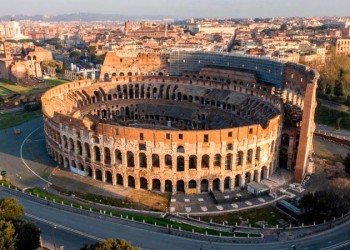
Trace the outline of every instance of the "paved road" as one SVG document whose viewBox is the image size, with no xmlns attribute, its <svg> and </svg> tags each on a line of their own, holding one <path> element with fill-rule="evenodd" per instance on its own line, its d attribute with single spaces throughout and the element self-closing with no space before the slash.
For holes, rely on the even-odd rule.
<svg viewBox="0 0 350 250">
<path fill-rule="evenodd" d="M 334 136 L 345 137 L 345 139 L 350 140 L 350 131 L 348 130 L 343 129 L 335 130 L 335 128 L 330 126 L 325 125 L 317 124 L 316 128 L 316 132 L 327 133 L 327 135 L 333 134 L 332 135 Z"/>
<path fill-rule="evenodd" d="M 26 141 L 26 145 L 24 148 L 22 156 L 31 168 L 40 175 L 43 179 L 47 179 L 56 163 L 46 154 L 41 153 L 45 151 L 45 141 L 43 140 L 42 119 L 40 118 L 15 127 L 21 129 L 21 134 L 15 136 L 12 128 L 0 130 L 0 170 L 7 170 L 8 176 L 14 184 L 22 188 L 36 186 L 40 187 L 46 185 L 46 183 L 31 172 L 22 161 L 20 149 L 24 140 L 31 134 L 30 138 L 30 139 Z M 38 129 L 32 135 L 31 133 L 36 129 Z M 35 144 L 35 148 L 31 146 Z"/>
<path fill-rule="evenodd" d="M 191 250 L 206 249 L 266 249 L 289 249 L 293 244 L 297 246 L 297 249 L 323 249 L 345 241 L 349 241 L 350 227 L 350 221 L 330 230 L 305 238 L 287 242 L 261 243 L 243 244 L 207 242 L 185 238 L 179 238 L 172 235 L 137 228 L 126 225 L 105 221 L 103 217 L 99 218 L 94 218 L 70 212 L 60 210 L 21 198 L 17 197 L 24 206 L 27 214 L 30 215 L 32 220 L 36 221 L 35 217 L 39 217 L 42 222 L 39 224 L 43 231 L 43 239 L 53 242 L 53 237 L 55 238 L 55 243 L 61 245 L 66 245 L 66 249 L 78 249 L 86 242 L 94 242 L 94 239 L 99 238 L 103 239 L 110 238 L 122 238 L 132 242 L 132 243 L 145 249 L 187 249 Z M 9 197 L 8 193 L 0 191 L 0 197 Z M 53 235 L 52 225 L 57 225 Z"/>
</svg>

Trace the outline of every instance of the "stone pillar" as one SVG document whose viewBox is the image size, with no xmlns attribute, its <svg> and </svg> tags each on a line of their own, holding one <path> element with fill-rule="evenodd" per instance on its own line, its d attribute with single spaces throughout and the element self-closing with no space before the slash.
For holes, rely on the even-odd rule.
<svg viewBox="0 0 350 250">
<path fill-rule="evenodd" d="M 213 190 L 213 180 L 209 179 L 208 180 L 208 188 L 209 190 L 207 191 Z"/>
<path fill-rule="evenodd" d="M 219 188 L 222 193 L 224 190 L 224 186 L 225 178 L 220 178 L 220 183 Z"/>
<path fill-rule="evenodd" d="M 160 180 L 160 185 L 161 183 L 160 190 L 163 194 L 165 191 L 165 180 Z"/>
<path fill-rule="evenodd" d="M 244 172 L 241 176 L 240 188 L 241 187 L 245 187 L 246 181 L 245 177 L 245 173 Z"/>
<path fill-rule="evenodd" d="M 146 153 L 147 161 L 147 170 L 150 171 L 152 170 L 152 164 L 153 166 L 152 158 L 152 154 L 150 153 Z"/>
<path fill-rule="evenodd" d="M 160 172 L 163 172 L 165 167 L 165 155 L 159 155 Z"/>
<path fill-rule="evenodd" d="M 177 192 L 177 188 L 176 181 L 173 181 L 172 184 L 173 184 L 172 189 L 172 194 L 176 194 Z"/>
<path fill-rule="evenodd" d="M 116 149 L 110 149 L 111 166 L 112 165 L 113 167 L 116 163 L 115 150 Z"/>
<path fill-rule="evenodd" d="M 90 166 L 92 170 L 92 179 L 95 180 L 96 180 L 96 172 L 94 167 Z"/>
<path fill-rule="evenodd" d="M 185 173 L 189 173 L 189 157 L 185 156 L 184 157 L 184 169 Z"/>
<path fill-rule="evenodd" d="M 128 187 L 128 177 L 126 173 L 126 171 L 124 171 L 122 177 L 123 175 L 123 185 L 124 187 Z"/>
<path fill-rule="evenodd" d="M 243 150 L 245 151 L 241 151 L 243 152 L 242 159 L 242 169 L 244 172 L 245 173 L 247 161 L 247 150 Z"/>
<path fill-rule="evenodd" d="M 100 152 L 100 165 L 104 165 L 105 163 L 105 153 L 104 155 L 105 151 L 104 153 L 104 148 L 101 149 L 99 146 Z"/>
<path fill-rule="evenodd" d="M 235 187 L 235 177 L 234 175 L 232 179 L 231 177 L 230 188 L 230 190 L 233 191 Z"/>
<path fill-rule="evenodd" d="M 101 169 L 102 177 L 102 182 L 105 183 L 106 181 L 106 171 L 102 170 Z"/>
<path fill-rule="evenodd" d="M 140 188 L 140 179 L 137 175 L 137 178 L 136 176 L 134 177 L 135 181 L 135 189 L 139 190 Z"/>
<path fill-rule="evenodd" d="M 112 177 L 112 185 L 115 186 L 117 185 L 117 181 L 116 174 L 114 171 L 111 171 Z"/>
</svg>

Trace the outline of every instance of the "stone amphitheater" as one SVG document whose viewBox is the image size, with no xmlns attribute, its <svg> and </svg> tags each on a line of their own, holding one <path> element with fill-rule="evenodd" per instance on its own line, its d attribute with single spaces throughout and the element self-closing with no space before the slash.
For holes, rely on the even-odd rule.
<svg viewBox="0 0 350 250">
<path fill-rule="evenodd" d="M 148 56 L 141 56 L 139 60 L 121 64 L 123 60 L 109 53 L 102 69 L 103 81 L 82 80 L 61 85 L 51 89 L 42 96 L 45 130 L 48 153 L 60 164 L 74 173 L 114 185 L 165 192 L 190 194 L 214 191 L 231 191 L 252 181 L 259 182 L 268 178 L 279 167 L 293 170 L 295 181 L 301 181 L 307 172 L 312 171 L 312 139 L 314 128 L 313 116 L 316 105 L 315 96 L 318 73 L 301 65 L 275 61 L 270 59 L 201 52 L 174 52 L 169 55 L 153 55 L 157 60 L 152 65 Z M 142 64 L 142 58 L 147 58 L 147 63 Z"/>
</svg>

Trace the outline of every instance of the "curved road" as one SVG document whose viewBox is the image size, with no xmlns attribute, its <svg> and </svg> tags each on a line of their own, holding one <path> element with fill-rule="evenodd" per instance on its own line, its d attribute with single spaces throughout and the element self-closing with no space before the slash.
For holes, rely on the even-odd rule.
<svg viewBox="0 0 350 250">
<path fill-rule="evenodd" d="M 168 249 L 171 245 L 171 249 L 197 249 L 223 249 L 221 250 L 236 249 L 291 249 L 292 244 L 298 247 L 295 249 L 336 249 L 333 247 L 342 242 L 349 242 L 350 228 L 350 221 L 334 228 L 315 235 L 292 241 L 268 243 L 253 243 L 249 244 L 237 243 L 227 243 L 207 242 L 186 238 L 180 238 L 175 236 L 120 224 L 108 221 L 103 216 L 96 218 L 61 210 L 37 203 L 20 197 L 16 197 L 25 208 L 27 217 L 32 220 L 38 222 L 43 232 L 43 239 L 57 245 L 66 245 L 65 249 L 79 249 L 85 243 L 90 243 L 95 242 L 100 239 L 115 238 L 123 238 L 144 249 Z M 12 195 L 0 190 L 0 197 L 8 197 Z M 343 249 L 349 249 L 345 245 Z"/>
<path fill-rule="evenodd" d="M 298 249 L 342 249 L 333 247 L 341 242 L 349 242 L 350 228 L 350 221 L 330 230 L 304 238 L 293 241 L 255 244 L 236 244 L 205 242 L 192 239 L 175 237 L 176 236 L 146 230 L 89 217 L 82 215 L 60 210 L 17 197 L 24 206 L 26 210 L 28 218 L 37 222 L 43 233 L 43 239 L 57 246 L 64 245 L 66 249 L 80 249 L 84 243 L 91 243 L 101 239 L 111 238 L 123 238 L 145 249 L 165 249 L 171 247 L 171 249 L 273 249 L 290 249 L 292 245 L 296 245 Z M 40 144 L 40 146 L 45 147 L 45 143 L 42 139 L 42 129 L 38 129 L 42 126 L 42 119 L 37 119 L 20 126 L 22 133 L 17 136 L 13 134 L 13 128 L 0 130 L 0 169 L 6 169 L 13 183 L 20 187 L 37 186 L 46 186 L 45 180 L 39 178 L 31 171 L 26 167 L 21 158 L 20 148 L 24 141 L 30 133 L 37 129 L 37 131 L 32 134 L 27 142 L 30 145 L 24 149 L 23 154 L 25 161 L 37 173 L 46 180 L 55 164 L 45 153 L 45 155 L 31 150 L 30 143 Z M 6 197 L 10 195 L 0 191 L 0 197 Z"/>
</svg>

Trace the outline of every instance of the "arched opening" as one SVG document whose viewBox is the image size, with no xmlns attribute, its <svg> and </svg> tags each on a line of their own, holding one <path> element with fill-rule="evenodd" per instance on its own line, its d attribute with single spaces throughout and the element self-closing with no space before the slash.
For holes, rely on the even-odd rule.
<svg viewBox="0 0 350 250">
<path fill-rule="evenodd" d="M 243 152 L 241 151 L 239 151 L 237 155 L 236 164 L 238 166 L 242 165 L 243 163 Z"/>
<path fill-rule="evenodd" d="M 106 181 L 108 183 L 113 184 L 112 177 L 112 175 L 110 171 L 106 171 L 105 173 L 106 177 L 105 175 Z"/>
<path fill-rule="evenodd" d="M 122 71 L 121 73 L 120 71 L 119 76 L 125 76 L 125 75 Z"/>
<path fill-rule="evenodd" d="M 84 167 L 83 164 L 79 163 L 78 165 L 78 169 L 81 171 L 84 171 Z"/>
<path fill-rule="evenodd" d="M 164 161 L 165 163 L 165 167 L 172 168 L 172 156 L 170 155 L 165 155 Z"/>
<path fill-rule="evenodd" d="M 251 181 L 251 173 L 250 172 L 246 172 L 245 177 L 245 183 L 250 183 Z"/>
<path fill-rule="evenodd" d="M 185 153 L 184 147 L 183 146 L 179 146 L 177 149 L 177 153 Z"/>
<path fill-rule="evenodd" d="M 181 193 L 185 192 L 184 181 L 183 180 L 179 180 L 178 182 L 177 180 L 177 186 L 176 184 L 177 188 L 177 193 Z"/>
<path fill-rule="evenodd" d="M 239 174 L 235 176 L 235 187 L 240 187 L 241 185 L 241 175 Z"/>
<path fill-rule="evenodd" d="M 86 157 L 90 159 L 91 158 L 90 147 L 88 143 L 85 143 L 84 145 Z"/>
<path fill-rule="evenodd" d="M 224 190 L 230 190 L 231 182 L 231 178 L 230 177 L 226 177 L 224 180 Z"/>
<path fill-rule="evenodd" d="M 155 167 L 160 167 L 160 164 L 159 155 L 155 154 L 152 154 L 152 166 Z"/>
<path fill-rule="evenodd" d="M 72 138 L 69 138 L 69 148 L 71 152 L 74 152 L 75 151 L 74 142 Z"/>
<path fill-rule="evenodd" d="M 197 187 L 196 182 L 195 180 L 190 180 L 188 186 L 190 189 L 195 189 Z"/>
<path fill-rule="evenodd" d="M 133 176 L 128 176 L 128 187 L 135 188 L 135 180 Z"/>
<path fill-rule="evenodd" d="M 77 141 L 77 143 L 78 155 L 82 156 L 82 145 L 80 141 Z"/>
<path fill-rule="evenodd" d="M 256 152 L 255 159 L 259 161 L 260 161 L 260 157 L 261 149 L 259 146 L 256 150 Z"/>
<path fill-rule="evenodd" d="M 147 168 L 147 157 L 145 153 L 140 153 L 139 156 L 139 167 L 142 168 Z"/>
<path fill-rule="evenodd" d="M 140 188 L 143 189 L 147 190 L 148 186 L 147 179 L 143 177 L 141 177 L 140 180 Z"/>
<path fill-rule="evenodd" d="M 192 154 L 189 158 L 189 169 L 197 169 L 197 156 L 193 155 Z"/>
<path fill-rule="evenodd" d="M 107 73 L 104 74 L 104 79 L 105 81 L 109 81 L 109 74 Z"/>
<path fill-rule="evenodd" d="M 204 155 L 202 156 L 201 167 L 205 169 L 209 168 L 209 161 L 210 159 L 208 155 Z"/>
<path fill-rule="evenodd" d="M 127 153 L 127 166 L 130 167 L 134 167 L 134 156 L 133 152 L 129 151 Z"/>
<path fill-rule="evenodd" d="M 172 192 L 172 182 L 170 180 L 166 180 L 165 183 L 165 192 Z"/>
<path fill-rule="evenodd" d="M 281 139 L 281 146 L 289 146 L 289 135 L 287 134 L 282 134 Z"/>
<path fill-rule="evenodd" d="M 282 148 L 280 151 L 279 156 L 279 167 L 283 168 L 287 168 L 288 164 L 288 150 L 286 148 Z"/>
<path fill-rule="evenodd" d="M 254 172 L 253 181 L 258 182 L 259 182 L 259 174 L 258 170 L 254 170 Z"/>
<path fill-rule="evenodd" d="M 109 164 L 111 163 L 111 159 L 110 150 L 109 148 L 105 147 L 104 152 L 105 156 L 104 154 L 105 159 L 103 160 L 105 160 L 105 164 Z"/>
<path fill-rule="evenodd" d="M 247 153 L 247 163 L 250 164 L 252 163 L 253 151 L 252 149 L 249 149 Z"/>
<path fill-rule="evenodd" d="M 152 182 L 152 190 L 156 191 L 160 191 L 161 189 L 161 183 L 159 179 L 153 179 Z"/>
<path fill-rule="evenodd" d="M 65 158 L 64 165 L 65 168 L 69 167 L 70 163 L 69 165 L 69 161 L 68 158 Z"/>
<path fill-rule="evenodd" d="M 205 193 L 209 191 L 209 183 L 207 179 L 203 179 L 201 182 L 201 193 Z"/>
<path fill-rule="evenodd" d="M 95 146 L 94 148 L 95 162 L 100 162 L 101 160 L 100 150 L 99 147 Z"/>
<path fill-rule="evenodd" d="M 86 166 L 88 167 L 85 169 L 87 169 L 87 173 L 88 177 L 92 178 L 93 174 L 92 168 L 90 166 Z"/>
<path fill-rule="evenodd" d="M 216 178 L 215 180 L 214 178 L 213 185 L 213 191 L 220 191 L 220 179 Z"/>
<path fill-rule="evenodd" d="M 96 169 L 96 180 L 101 181 L 102 181 L 102 171 L 100 169 Z"/>
<path fill-rule="evenodd" d="M 216 154 L 214 157 L 214 167 L 221 167 L 221 155 L 220 154 Z"/>
<path fill-rule="evenodd" d="M 232 161 L 233 155 L 231 154 L 227 154 L 226 159 L 225 166 L 225 170 L 232 170 Z"/>
<path fill-rule="evenodd" d="M 117 174 L 117 185 L 119 185 L 123 186 L 123 178 L 121 174 Z"/>
<path fill-rule="evenodd" d="M 70 166 L 74 168 L 76 168 L 76 164 L 74 160 L 73 161 L 72 159 L 71 164 Z"/>
<path fill-rule="evenodd" d="M 177 169 L 178 173 L 180 171 L 184 171 L 184 166 L 185 162 L 184 161 L 184 157 L 182 156 L 178 156 L 177 159 Z"/>
<path fill-rule="evenodd" d="M 122 155 L 120 150 L 116 149 L 115 152 L 116 163 L 120 165 L 121 163 L 122 165 Z"/>
<path fill-rule="evenodd" d="M 269 178 L 268 177 L 268 168 L 266 166 L 262 166 L 264 167 L 261 169 L 261 180 Z"/>
</svg>

